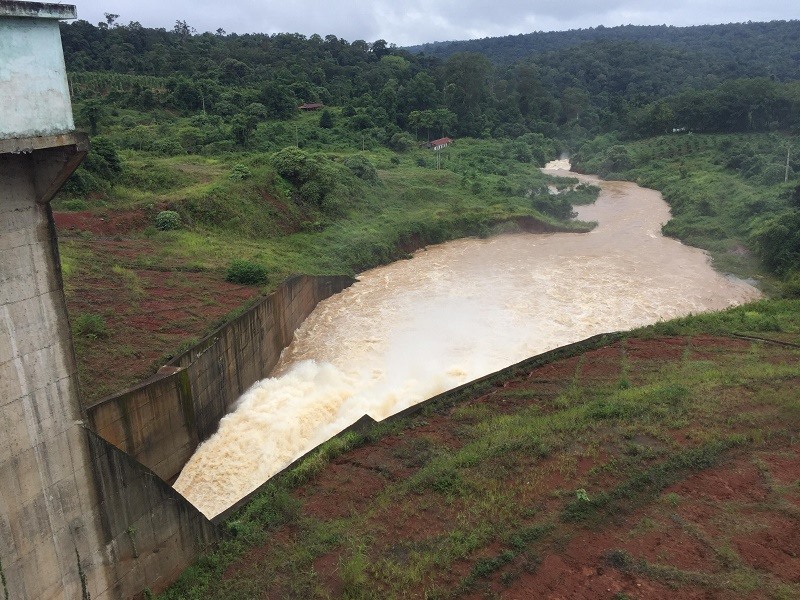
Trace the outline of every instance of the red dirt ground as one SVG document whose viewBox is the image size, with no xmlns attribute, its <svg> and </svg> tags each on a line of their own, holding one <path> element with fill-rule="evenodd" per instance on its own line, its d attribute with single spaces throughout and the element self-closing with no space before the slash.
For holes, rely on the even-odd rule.
<svg viewBox="0 0 800 600">
<path fill-rule="evenodd" d="M 135 231 L 142 231 L 151 221 L 143 210 L 121 212 L 119 211 L 99 214 L 93 211 L 63 212 L 54 212 L 54 218 L 59 235 L 81 231 L 103 236 L 111 236 L 125 234 Z"/>
<path fill-rule="evenodd" d="M 800 443 L 797 437 L 777 437 L 777 441 L 754 446 L 755 450 L 729 452 L 717 466 L 699 471 L 662 490 L 658 499 L 592 527 L 559 523 L 552 534 L 469 588 L 462 587 L 477 561 L 498 556 L 508 547 L 496 538 L 434 575 L 442 597 L 569 600 L 580 599 L 667 599 L 788 598 L 800 588 L 779 587 L 800 583 Z M 407 480 L 426 462 L 425 454 L 432 446 L 453 450 L 464 445 L 457 431 L 470 419 L 455 417 L 452 410 L 430 416 L 409 428 L 339 456 L 311 480 L 294 491 L 304 517 L 325 522 L 349 519 L 372 539 L 368 552 L 374 562 L 388 555 L 402 563 L 417 548 L 432 547 L 464 518 L 464 502 L 428 492 L 405 495 L 401 505 L 376 502 L 386 487 Z M 642 380 L 665 365 L 692 356 L 692 360 L 713 361 L 750 352 L 751 342 L 710 336 L 691 338 L 631 339 L 572 358 L 548 364 L 499 384 L 490 392 L 459 404 L 455 411 L 480 403 L 505 414 L 535 403 L 544 412 L 554 410 L 550 402 L 573 381 L 602 386 L 620 380 L 623 358 L 632 380 Z M 520 527 L 540 524 L 564 505 L 562 492 L 583 484 L 594 493 L 618 484 L 619 476 L 602 470 L 618 452 L 621 441 L 612 429 L 597 428 L 592 435 L 607 440 L 608 451 L 586 452 L 572 446 L 544 459 L 531 458 L 508 471 L 507 487 L 517 490 Z M 280 541 L 290 528 L 283 526 L 267 544 L 246 554 L 225 573 L 224 581 L 254 576 L 268 560 L 279 562 L 283 552 Z M 312 560 L 317 583 L 329 598 L 343 597 L 341 567 L 348 550 L 339 545 Z M 690 423 L 660 438 L 641 433 L 628 442 L 647 448 L 669 448 L 672 440 L 687 448 L 704 431 L 698 423 Z M 776 415 L 744 399 L 741 408 L 731 407 L 731 419 L 741 410 L 763 419 L 765 430 L 798 429 L 798 423 L 776 423 Z M 261 598 L 295 597 L 282 578 L 262 588 Z M 791 352 L 766 351 L 765 362 L 796 361 Z M 404 597 L 422 598 L 422 588 L 410 589 Z M 496 468 L 506 469 L 501 456 Z"/>
<path fill-rule="evenodd" d="M 91 259 L 82 261 L 80 276 L 72 277 L 65 289 L 68 311 L 73 322 L 82 314 L 100 315 L 105 321 L 108 334 L 101 339 L 77 336 L 75 340 L 84 397 L 89 401 L 120 391 L 153 374 L 181 344 L 203 335 L 211 325 L 259 294 L 258 286 L 242 286 L 225 282 L 221 273 L 199 272 L 187 261 L 170 258 L 167 262 L 159 256 L 159 249 L 153 241 L 135 235 L 150 222 L 142 211 L 112 212 L 101 214 L 85 212 L 54 213 L 60 239 Z M 91 232 L 92 236 L 81 235 L 80 231 Z"/>
</svg>

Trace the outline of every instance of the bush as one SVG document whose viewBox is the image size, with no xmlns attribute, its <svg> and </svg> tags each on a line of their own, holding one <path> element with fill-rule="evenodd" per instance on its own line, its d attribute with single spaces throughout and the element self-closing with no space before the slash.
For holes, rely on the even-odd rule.
<svg viewBox="0 0 800 600">
<path fill-rule="evenodd" d="M 123 172 L 122 163 L 115 146 L 108 138 L 97 137 L 92 140 L 92 144 L 84 162 L 73 174 L 64 186 L 64 192 L 76 196 L 95 194 L 106 196 L 110 191 Z"/>
<path fill-rule="evenodd" d="M 243 180 L 248 179 L 252 176 L 252 172 L 246 166 L 241 163 L 234 164 L 234 166 L 229 176 L 230 180 Z"/>
<path fill-rule="evenodd" d="M 67 211 L 79 211 L 86 210 L 88 207 L 87 203 L 81 199 L 70 199 L 65 201 L 61 202 L 59 209 Z"/>
<path fill-rule="evenodd" d="M 72 329 L 74 337 L 84 337 L 89 339 L 106 338 L 109 334 L 106 323 L 102 316 L 90 313 L 81 313 L 76 316 L 72 323 Z"/>
<path fill-rule="evenodd" d="M 334 126 L 333 118 L 331 112 L 326 108 L 321 114 L 319 122 L 319 127 L 326 129 L 330 129 Z"/>
<path fill-rule="evenodd" d="M 344 161 L 344 165 L 356 176 L 363 180 L 372 182 L 377 180 L 377 173 L 375 168 L 367 158 L 361 155 L 354 155 L 349 157 Z"/>
<path fill-rule="evenodd" d="M 152 147 L 153 152 L 162 156 L 176 156 L 184 153 L 184 149 L 176 139 L 160 139 L 155 142 Z"/>
<path fill-rule="evenodd" d="M 141 163 L 135 163 L 129 168 L 125 170 L 120 182 L 124 186 L 152 193 L 162 193 L 186 185 L 191 181 L 186 174 L 158 160 L 146 160 Z"/>
<path fill-rule="evenodd" d="M 155 220 L 156 228 L 162 231 L 168 231 L 180 229 L 181 225 L 181 220 L 180 216 L 177 212 L 170 210 L 166 210 L 158 213 Z"/>
<path fill-rule="evenodd" d="M 294 147 L 287 147 L 272 155 L 272 161 L 275 168 L 279 175 L 294 185 L 299 186 L 311 179 L 315 170 L 314 160 L 309 154 L 304 151 Z"/>
<path fill-rule="evenodd" d="M 266 268 L 258 264 L 244 260 L 233 260 L 228 268 L 226 276 L 226 281 L 242 285 L 257 285 L 266 283 L 268 275 Z"/>
<path fill-rule="evenodd" d="M 389 140 L 388 145 L 392 150 L 399 152 L 406 152 L 412 150 L 415 146 L 414 139 L 409 135 L 405 133 L 394 133 Z"/>
</svg>

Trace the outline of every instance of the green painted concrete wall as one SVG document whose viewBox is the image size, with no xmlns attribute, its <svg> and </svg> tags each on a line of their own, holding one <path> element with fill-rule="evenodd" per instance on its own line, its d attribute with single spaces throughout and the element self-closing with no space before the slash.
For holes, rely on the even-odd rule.
<svg viewBox="0 0 800 600">
<path fill-rule="evenodd" d="M 59 135 L 74 130 L 74 125 L 58 20 L 54 18 L 37 18 L 10 16 L 20 14 L 30 14 L 31 10 L 0 9 L 0 108 L 0 139 Z M 12 7 L 26 3 L 11 3 Z"/>
</svg>

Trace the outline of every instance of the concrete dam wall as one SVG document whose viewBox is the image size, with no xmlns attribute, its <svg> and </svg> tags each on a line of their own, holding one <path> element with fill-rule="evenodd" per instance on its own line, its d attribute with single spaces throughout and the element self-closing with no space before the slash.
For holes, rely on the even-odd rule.
<svg viewBox="0 0 800 600">
<path fill-rule="evenodd" d="M 0 597 L 11 600 L 56 599 L 115 599 L 134 597 L 148 587 L 157 589 L 172 581 L 218 533 L 209 521 L 170 486 L 115 447 L 87 429 L 78 398 L 76 367 L 62 286 L 55 229 L 49 204 L 50 194 L 67 177 L 86 148 L 85 138 L 73 135 L 72 144 L 22 152 L 0 153 L 0 570 L 3 583 Z"/>
<path fill-rule="evenodd" d="M 232 404 L 254 383 L 268 376 L 278 360 L 282 351 L 291 341 L 294 332 L 319 302 L 351 285 L 354 279 L 342 276 L 319 277 L 295 276 L 282 284 L 277 290 L 240 316 L 174 359 L 153 378 L 132 389 L 102 400 L 87 408 L 87 415 L 92 428 L 103 438 L 130 455 L 165 481 L 174 481 L 199 444 L 215 432 L 220 420 L 229 410 Z"/>
</svg>

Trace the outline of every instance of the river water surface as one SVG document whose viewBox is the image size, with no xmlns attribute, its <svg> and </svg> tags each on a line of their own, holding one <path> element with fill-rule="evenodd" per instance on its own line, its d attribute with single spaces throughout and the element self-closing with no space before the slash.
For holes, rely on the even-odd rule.
<svg viewBox="0 0 800 600">
<path fill-rule="evenodd" d="M 760 292 L 746 283 L 721 276 L 710 267 L 706 253 L 661 236 L 660 226 L 669 219 L 669 208 L 658 193 L 627 182 L 604 182 L 589 176 L 577 176 L 603 189 L 597 203 L 577 209 L 579 219 L 599 222 L 591 233 L 511 234 L 485 239 L 464 239 L 420 250 L 413 258 L 364 272 L 352 287 L 320 304 L 297 332 L 271 378 L 255 384 L 220 423 L 219 432 L 202 444 L 184 469 L 174 486 L 209 517 L 220 513 L 305 452 L 338 433 L 366 413 L 379 420 L 441 392 L 544 351 L 604 332 L 627 329 L 687 314 L 724 308 L 758 298 Z M 563 161 L 549 164 L 546 173 L 567 175 Z"/>
</svg>

